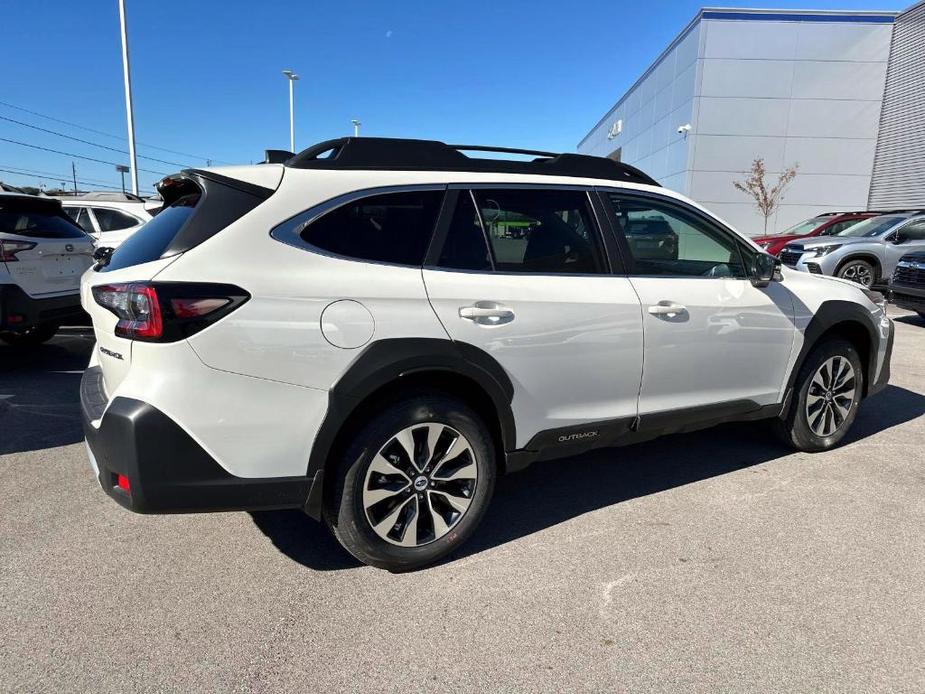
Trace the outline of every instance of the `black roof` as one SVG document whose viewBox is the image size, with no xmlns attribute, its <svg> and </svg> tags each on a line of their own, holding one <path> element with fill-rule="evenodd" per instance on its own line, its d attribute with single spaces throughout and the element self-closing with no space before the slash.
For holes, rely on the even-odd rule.
<svg viewBox="0 0 925 694">
<path fill-rule="evenodd" d="M 570 153 L 553 153 L 540 151 L 477 145 L 454 145 L 432 140 L 362 137 L 347 137 L 318 143 L 287 159 L 284 152 L 273 150 L 267 153 L 267 161 L 281 163 L 293 168 L 343 170 L 402 170 L 479 172 L 535 174 L 594 178 L 659 186 L 655 180 L 635 167 L 606 158 Z M 526 155 L 535 157 L 528 161 L 468 157 L 463 151 Z"/>
</svg>

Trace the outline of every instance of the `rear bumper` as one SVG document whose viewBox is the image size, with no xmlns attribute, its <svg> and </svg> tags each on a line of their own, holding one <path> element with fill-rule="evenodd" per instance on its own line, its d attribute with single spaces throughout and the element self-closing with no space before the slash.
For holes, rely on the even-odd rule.
<svg viewBox="0 0 925 694">
<path fill-rule="evenodd" d="M 53 323 L 61 325 L 90 325 L 90 319 L 80 306 L 80 296 L 78 292 L 64 296 L 47 298 L 33 298 L 16 285 L 0 285 L 0 330 L 24 330 L 42 323 Z"/>
<path fill-rule="evenodd" d="M 91 462 L 103 491 L 124 507 L 139 513 L 165 513 L 302 508 L 308 497 L 311 485 L 308 477 L 244 478 L 231 475 L 223 468 L 173 420 L 151 405 L 131 398 L 117 397 L 107 406 L 100 367 L 90 367 L 83 374 L 80 396 L 83 427 Z M 117 485 L 118 474 L 127 476 L 130 490 L 125 491 Z"/>
</svg>

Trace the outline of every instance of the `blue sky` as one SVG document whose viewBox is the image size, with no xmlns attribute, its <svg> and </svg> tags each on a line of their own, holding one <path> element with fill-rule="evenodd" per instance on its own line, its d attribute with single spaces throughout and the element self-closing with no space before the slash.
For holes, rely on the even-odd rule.
<svg viewBox="0 0 925 694">
<path fill-rule="evenodd" d="M 288 92 L 281 68 L 293 68 L 303 78 L 296 86 L 296 148 L 352 132 L 351 118 L 360 118 L 364 135 L 419 137 L 449 141 L 569 151 L 702 6 L 687 0 L 550 1 L 380 2 L 193 0 L 127 1 L 137 141 L 187 154 L 173 154 L 139 145 L 139 154 L 172 162 L 168 164 L 141 159 L 138 166 L 156 173 L 141 173 L 142 188 L 184 165 L 203 165 L 206 157 L 221 163 L 259 161 L 265 148 L 288 148 Z M 15 109 L 8 104 L 124 138 L 125 128 L 117 0 L 4 2 L 4 40 L 0 43 L 3 89 L 0 93 L 0 116 L 119 149 L 126 143 Z M 123 155 L 0 119 L 0 137 L 113 162 L 127 161 Z M 57 185 L 70 170 L 72 158 L 0 141 L 0 169 L 19 168 L 50 173 L 49 186 Z M 779 1 L 754 6 L 903 10 L 912 0 L 809 0 L 805 2 Z M 112 165 L 74 159 L 81 177 L 116 186 L 120 180 Z M 0 171 L 0 180 L 25 185 L 41 181 Z"/>
</svg>

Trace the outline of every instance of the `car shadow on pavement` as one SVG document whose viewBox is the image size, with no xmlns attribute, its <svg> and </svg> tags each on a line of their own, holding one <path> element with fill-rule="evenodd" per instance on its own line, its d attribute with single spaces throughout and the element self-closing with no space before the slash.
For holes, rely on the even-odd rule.
<svg viewBox="0 0 925 694">
<path fill-rule="evenodd" d="M 632 446 L 604 449 L 573 458 L 537 463 L 526 470 L 499 479 L 495 495 L 483 521 L 470 540 L 442 564 L 470 556 L 542 530 L 581 515 L 617 503 L 663 491 L 774 460 L 792 452 L 774 438 L 762 422 L 726 425 L 688 434 L 679 434 Z M 298 563 L 315 570 L 344 569 L 360 565 L 342 549 L 323 525 L 312 520 L 299 511 L 252 513 L 255 522 L 279 550 Z M 896 386 L 890 386 L 863 404 L 846 443 L 854 443 L 925 414 L 925 396 Z"/>
<path fill-rule="evenodd" d="M 38 450 L 77 443 L 83 439 L 79 402 L 79 383 L 94 344 L 90 331 L 65 329 L 49 343 L 36 346 L 14 348 L 0 343 L 0 455 Z"/>
<path fill-rule="evenodd" d="M 906 315 L 892 317 L 895 322 L 918 326 L 925 326 L 925 318 L 922 317 L 916 314 L 910 314 Z"/>
</svg>

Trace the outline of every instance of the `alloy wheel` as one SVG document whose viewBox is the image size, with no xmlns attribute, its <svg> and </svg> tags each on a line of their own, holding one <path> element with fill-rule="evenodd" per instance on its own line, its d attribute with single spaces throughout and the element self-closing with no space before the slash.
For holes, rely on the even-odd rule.
<svg viewBox="0 0 925 694">
<path fill-rule="evenodd" d="M 855 399 L 856 389 L 855 371 L 849 360 L 841 356 L 836 356 L 828 359 L 818 368 L 812 378 L 806 399 L 806 415 L 808 424 L 812 432 L 819 437 L 826 438 L 834 434 L 845 423 Z"/>
<path fill-rule="evenodd" d="M 873 282 L 873 274 L 870 267 L 864 263 L 851 263 L 844 268 L 840 274 L 841 277 L 860 284 L 865 287 L 870 287 Z"/>
<path fill-rule="evenodd" d="M 456 429 L 442 423 L 425 423 L 407 427 L 391 437 L 375 456 L 369 466 L 363 483 L 362 502 L 367 520 L 375 533 L 383 540 L 400 547 L 418 547 L 438 540 L 456 526 L 465 515 L 472 501 L 478 479 L 478 470 L 474 451 L 468 440 Z"/>
</svg>

